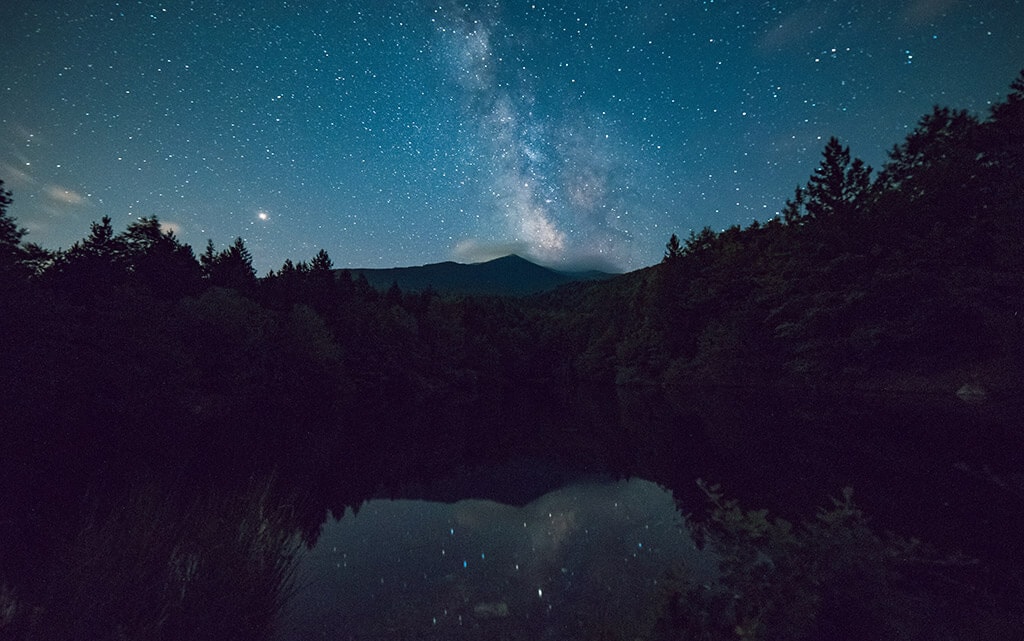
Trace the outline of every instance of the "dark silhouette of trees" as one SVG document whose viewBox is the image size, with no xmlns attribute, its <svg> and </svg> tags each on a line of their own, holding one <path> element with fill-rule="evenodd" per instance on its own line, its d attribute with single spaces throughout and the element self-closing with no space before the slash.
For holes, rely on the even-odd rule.
<svg viewBox="0 0 1024 641">
<path fill-rule="evenodd" d="M 691 231 L 685 243 L 685 253 L 695 255 L 700 255 L 704 252 L 712 251 L 717 237 L 713 229 L 706 226 L 699 232 Z"/>
<path fill-rule="evenodd" d="M 127 270 L 126 256 L 122 238 L 116 235 L 109 216 L 104 216 L 100 221 L 91 223 L 89 234 L 86 238 L 73 244 L 67 251 L 59 252 L 55 260 L 54 268 L 49 275 L 56 284 L 82 298 L 89 298 L 102 295 L 111 288 L 124 283 Z"/>
<path fill-rule="evenodd" d="M 1024 133 L 1021 126 L 1024 121 L 1024 70 L 1021 70 L 1011 85 L 1011 90 L 1006 99 L 992 106 L 990 119 L 985 125 L 984 139 L 986 144 L 985 158 L 991 169 L 999 172 L 999 178 L 1010 184 L 1019 184 L 1012 176 L 1020 176 L 1020 170 L 1024 163 Z"/>
<path fill-rule="evenodd" d="M 201 276 L 201 268 L 190 246 L 182 244 L 171 230 L 164 230 L 156 217 L 144 217 L 130 224 L 122 237 L 124 258 L 133 277 L 156 293 L 171 297 L 187 293 L 194 293 L 198 288 Z"/>
<path fill-rule="evenodd" d="M 978 120 L 965 111 L 936 106 L 931 113 L 921 118 L 916 128 L 899 144 L 894 146 L 878 178 L 880 189 L 897 193 L 908 202 L 916 202 L 943 187 L 942 181 L 961 173 L 957 166 L 961 163 L 974 161 L 970 149 L 976 142 Z M 957 187 L 968 187 L 959 183 Z"/>
<path fill-rule="evenodd" d="M 208 280 L 216 264 L 218 257 L 218 253 L 215 245 L 212 239 L 207 239 L 207 243 L 203 252 L 199 258 L 203 278 Z"/>
<path fill-rule="evenodd" d="M 283 308 L 296 303 L 308 305 L 320 313 L 335 317 L 354 294 L 351 279 L 348 274 L 337 275 L 333 268 L 333 263 L 327 252 L 321 248 L 310 262 L 300 261 L 297 265 L 287 258 L 277 273 L 272 272 L 262 280 L 262 290 L 270 304 Z"/>
<path fill-rule="evenodd" d="M 200 267 L 190 246 L 181 243 L 172 231 L 164 230 L 156 217 L 145 217 L 131 223 L 124 232 L 116 234 L 109 216 L 105 216 L 98 222 L 92 222 L 87 238 L 73 244 L 69 249 L 51 256 L 30 246 L 26 249 L 33 263 L 33 271 L 41 273 L 44 279 L 83 297 L 93 296 L 96 292 L 95 288 L 111 288 L 131 285 L 142 288 L 152 294 L 167 298 L 197 291 L 200 285 Z"/>
<path fill-rule="evenodd" d="M 10 282 L 22 280 L 36 271 L 36 265 L 49 259 L 47 253 L 37 246 L 26 247 L 22 242 L 28 231 L 18 226 L 15 219 L 8 212 L 8 208 L 13 204 L 12 193 L 3 187 L 4 183 L 0 179 L 0 281 Z"/>
<path fill-rule="evenodd" d="M 100 222 L 91 222 L 89 235 L 84 240 L 74 244 L 69 252 L 69 260 L 73 260 L 75 256 L 79 254 L 84 258 L 95 259 L 104 263 L 115 264 L 122 255 L 124 251 L 121 240 L 116 237 L 110 216 L 104 216 Z"/>
<path fill-rule="evenodd" d="M 210 239 L 206 249 L 199 259 L 204 279 L 212 285 L 237 289 L 243 291 L 250 291 L 256 286 L 256 273 L 252 263 L 252 256 L 241 237 L 237 237 L 232 244 L 218 253 Z"/>
<path fill-rule="evenodd" d="M 1024 126 L 1024 74 L 985 122 L 960 111 L 936 108 L 893 151 L 873 184 L 870 170 L 835 139 L 826 144 L 821 165 L 772 220 L 672 237 L 660 264 L 604 282 L 581 283 L 531 298 L 455 297 L 436 290 L 405 294 L 396 285 L 383 294 L 334 265 L 326 251 L 258 279 L 242 238 L 220 251 L 210 240 L 200 258 L 154 218 L 140 218 L 119 235 L 108 217 L 92 224 L 88 236 L 56 255 L 24 243 L 25 233 L 7 213 L 12 196 L 0 186 L 0 342 L 0 488 L 0 538 L 11 553 L 0 555 L 0 583 L 17 587 L 30 614 L 60 569 L 49 552 L 87 541 L 102 528 L 78 532 L 76 515 L 95 514 L 124 538 L 145 518 L 106 519 L 145 478 L 148 494 L 188 508 L 191 492 L 216 492 L 270 476 L 292 492 L 273 505 L 303 505 L 298 521 L 315 530 L 327 507 L 338 509 L 403 481 L 416 482 L 450 469 L 520 456 L 548 457 L 560 465 L 652 477 L 685 494 L 696 473 L 724 480 L 742 496 L 786 510 L 818 504 L 820 488 L 840 487 L 854 477 L 884 525 L 970 541 L 985 567 L 978 581 L 1000 582 L 1022 565 L 1019 551 L 990 542 L 992 529 L 1022 519 L 1017 454 L 1020 390 L 1024 382 L 1020 311 L 1024 308 L 1021 137 Z M 833 530 L 827 520 L 797 534 L 716 497 L 734 527 L 778 537 L 773 559 L 791 585 L 824 595 L 820 612 L 863 614 L 842 599 L 847 561 L 839 574 L 818 562 L 849 549 L 831 533 L 864 533 L 860 527 Z M 739 585 L 776 615 L 773 580 L 754 544 L 740 546 Z M 199 545 L 168 534 L 153 539 L 163 551 Z M 805 568 L 828 572 L 829 588 L 801 579 Z M 921 573 L 955 591 L 957 582 L 934 568 Z M 813 559 L 803 542 L 827 542 Z M 740 615 L 744 606 L 728 593 L 723 600 Z M 165 557 L 145 568 L 178 568 Z M 725 616 L 727 636 L 743 622 Z"/>
<path fill-rule="evenodd" d="M 989 178 L 984 185 L 985 195 L 985 205 L 991 212 L 991 223 L 987 231 L 993 245 L 1000 248 L 999 254 L 1010 258 L 1003 262 L 1007 269 L 1024 269 L 1024 252 L 1013 252 L 1008 243 L 1012 243 L 1021 224 L 1020 206 L 1024 199 L 1024 144 L 1024 69 L 1012 83 L 1010 93 L 1005 100 L 993 106 L 990 119 L 981 126 L 981 137 L 984 143 L 981 155 L 985 175 Z"/>
<path fill-rule="evenodd" d="M 311 261 L 309 265 L 310 271 L 316 274 L 330 274 L 333 270 L 333 262 L 326 251 L 324 249 L 320 249 L 316 255 Z"/>
<path fill-rule="evenodd" d="M 683 256 L 683 248 L 677 235 L 673 233 L 666 245 L 666 250 L 662 262 L 672 262 L 677 260 Z"/>
<path fill-rule="evenodd" d="M 19 228 L 16 223 L 14 218 L 9 215 L 8 209 L 13 202 L 11 192 L 3 188 L 4 181 L 0 180 L 0 246 L 3 250 L 5 259 L 10 260 L 9 256 L 15 253 L 21 242 L 27 232 L 24 228 Z"/>
<path fill-rule="evenodd" d="M 793 198 L 787 199 L 781 213 L 782 218 L 785 223 L 789 225 L 794 225 L 798 224 L 804 214 L 803 209 L 805 202 L 804 193 L 804 188 L 798 185 L 795 189 Z"/>
<path fill-rule="evenodd" d="M 384 295 L 384 301 L 389 305 L 397 305 L 401 304 L 403 297 L 403 293 L 396 280 L 395 282 L 394 280 L 387 290 Z"/>
<path fill-rule="evenodd" d="M 804 204 L 808 215 L 813 219 L 850 216 L 862 205 L 869 192 L 871 168 L 867 166 L 858 158 L 851 159 L 849 147 L 843 147 L 837 138 L 831 137 L 824 150 L 822 162 L 810 178 L 804 192 L 805 199 Z M 799 191 L 795 199 L 800 197 Z"/>
</svg>

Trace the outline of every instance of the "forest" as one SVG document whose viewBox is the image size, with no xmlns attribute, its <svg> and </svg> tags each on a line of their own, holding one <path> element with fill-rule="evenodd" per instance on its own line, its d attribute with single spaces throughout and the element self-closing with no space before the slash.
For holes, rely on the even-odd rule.
<svg viewBox="0 0 1024 641">
<path fill-rule="evenodd" d="M 714 589 L 669 579 L 643 639 L 1000 639 L 1018 637 L 1024 614 L 1024 442 L 1020 434 L 1024 380 L 1024 71 L 984 118 L 943 106 L 924 116 L 876 172 L 833 137 L 817 169 L 770 220 L 669 238 L 661 263 L 608 280 L 576 283 L 531 296 L 474 296 L 373 289 L 365 279 L 335 268 L 327 250 L 258 278 L 243 240 L 197 253 L 150 216 L 117 231 L 108 217 L 93 223 L 87 237 L 60 251 L 39 247 L 16 222 L 16 194 L 0 190 L 0 637 L 22 639 L 269 639 L 298 554 L 314 541 L 326 516 L 451 472 L 532 456 L 574 469 L 650 479 L 672 489 L 698 534 L 722 556 L 722 584 Z"/>
</svg>

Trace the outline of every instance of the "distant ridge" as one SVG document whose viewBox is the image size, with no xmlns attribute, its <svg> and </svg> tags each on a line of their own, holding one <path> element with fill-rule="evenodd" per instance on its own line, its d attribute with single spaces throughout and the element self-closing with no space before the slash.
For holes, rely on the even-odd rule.
<svg viewBox="0 0 1024 641">
<path fill-rule="evenodd" d="M 440 293 L 487 295 L 525 295 L 547 291 L 567 283 L 584 280 L 600 280 L 612 277 L 616 275 L 599 271 L 572 272 L 556 270 L 539 265 L 517 255 L 513 254 L 481 263 L 465 264 L 449 261 L 420 266 L 377 269 L 347 269 L 355 277 L 364 276 L 370 285 L 379 290 L 385 290 L 395 283 L 404 291 L 422 291 L 430 288 Z"/>
</svg>

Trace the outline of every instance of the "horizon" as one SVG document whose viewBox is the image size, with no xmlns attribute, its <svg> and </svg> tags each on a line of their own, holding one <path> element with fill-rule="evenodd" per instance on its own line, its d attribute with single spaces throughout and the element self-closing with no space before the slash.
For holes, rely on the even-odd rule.
<svg viewBox="0 0 1024 641">
<path fill-rule="evenodd" d="M 420 264 L 406 265 L 398 265 L 383 267 L 335 267 L 335 271 L 348 270 L 355 270 L 360 271 L 375 270 L 382 271 L 398 269 L 413 269 L 445 264 L 452 264 L 466 266 L 482 265 L 510 258 L 515 258 L 543 268 L 562 273 L 574 273 L 597 272 L 616 275 L 630 273 L 626 271 L 610 271 L 598 268 L 586 267 L 577 268 L 570 264 L 570 268 L 548 265 L 515 253 L 511 253 L 473 262 L 463 262 L 455 259 Z M 651 265 L 638 268 L 643 269 Z"/>
<path fill-rule="evenodd" d="M 1024 57 L 1024 37 L 1016 28 L 1020 3 L 919 0 L 902 7 L 876 0 L 841 3 L 785 2 L 736 10 L 714 2 L 628 8 L 609 1 L 555 5 L 494 2 L 481 7 L 417 2 L 385 7 L 355 4 L 295 6 L 261 5 L 228 9 L 204 0 L 179 8 L 148 0 L 129 6 L 95 6 L 61 0 L 8 15 L 7 63 L 0 68 L 1 177 L 15 196 L 10 212 L 44 248 L 65 248 L 88 234 L 89 224 L 109 214 L 117 231 L 141 217 L 156 216 L 188 245 L 225 247 L 240 236 L 252 252 L 260 275 L 326 250 L 339 267 L 372 269 L 453 261 L 469 264 L 512 253 L 557 270 L 584 263 L 626 273 L 658 262 L 669 235 L 769 220 L 817 167 L 825 142 L 834 135 L 874 169 L 936 103 L 985 116 L 992 103 L 1004 99 Z"/>
</svg>

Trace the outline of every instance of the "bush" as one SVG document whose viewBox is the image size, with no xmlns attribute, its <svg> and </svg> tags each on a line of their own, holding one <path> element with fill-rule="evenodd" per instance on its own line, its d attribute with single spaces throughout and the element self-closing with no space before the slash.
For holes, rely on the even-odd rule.
<svg viewBox="0 0 1024 641">
<path fill-rule="evenodd" d="M 994 613 L 978 602 L 960 574 L 978 562 L 958 555 L 940 555 L 914 539 L 877 535 L 865 514 L 854 504 L 852 488 L 845 488 L 829 509 L 820 509 L 814 519 L 795 525 L 781 518 L 770 518 L 767 510 L 745 510 L 736 499 L 726 499 L 719 486 L 697 481 L 710 503 L 707 518 L 691 524 L 698 542 L 716 556 L 720 575 L 714 584 L 696 584 L 677 574 L 670 575 L 662 594 L 655 638 L 666 640 L 755 639 L 759 640 L 842 639 L 967 639 L 977 620 L 988 620 L 990 630 L 1005 629 L 998 621 L 1009 622 L 1011 615 Z M 940 593 L 928 586 L 936 581 L 963 589 Z"/>
<path fill-rule="evenodd" d="M 84 639 L 269 639 L 275 619 L 290 592 L 296 560 L 301 544 L 292 527 L 290 510 L 275 505 L 269 484 L 256 484 L 237 493 L 188 500 L 185 507 L 176 504 L 161 487 L 134 488 L 122 503 L 111 510 L 94 502 L 64 536 L 57 536 L 43 568 L 37 568 L 33 583 L 0 589 L 0 637 L 31 640 Z"/>
</svg>

